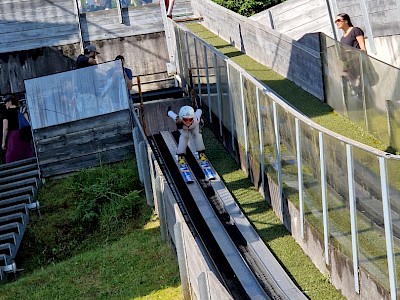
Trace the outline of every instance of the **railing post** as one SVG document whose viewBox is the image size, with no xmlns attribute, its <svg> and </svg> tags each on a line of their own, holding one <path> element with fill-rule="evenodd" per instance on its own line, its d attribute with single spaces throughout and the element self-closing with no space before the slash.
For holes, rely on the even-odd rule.
<svg viewBox="0 0 400 300">
<path fill-rule="evenodd" d="M 243 127 L 243 131 L 245 143 L 245 155 L 246 167 L 246 171 L 248 171 L 248 165 L 249 167 L 248 158 L 248 146 L 247 127 L 246 108 L 245 104 L 244 95 L 244 89 L 243 84 L 244 86 L 243 79 L 243 75 L 240 71 L 240 77 L 241 97 L 242 111 Z"/>
<path fill-rule="evenodd" d="M 277 105 L 275 101 L 273 101 L 273 106 L 274 128 L 276 143 L 276 148 L 277 158 L 276 156 L 277 163 L 276 161 L 278 176 L 279 193 L 280 201 L 280 207 L 282 215 L 283 215 L 284 208 L 283 193 L 282 179 L 281 168 L 281 154 L 280 143 L 279 122 L 279 117 L 277 107 L 276 108 Z"/>
<path fill-rule="evenodd" d="M 209 112 L 209 121 L 211 125 L 212 123 L 212 119 L 211 100 L 211 94 L 209 76 L 209 68 L 208 63 L 207 48 L 205 44 L 204 47 L 204 54 L 206 73 L 207 91 L 208 106 Z"/>
<path fill-rule="evenodd" d="M 324 147 L 324 134 L 321 132 L 319 132 L 319 142 L 320 154 L 320 158 L 321 188 L 323 212 L 324 241 L 325 255 L 325 261 L 328 266 L 329 264 L 329 234 L 328 213 L 327 192 L 326 171 L 326 167 Z"/>
<path fill-rule="evenodd" d="M 349 196 L 351 227 L 352 249 L 353 264 L 354 284 L 355 291 L 358 295 L 360 293 L 359 278 L 359 267 L 358 246 L 358 242 L 357 235 L 358 237 L 357 222 L 357 216 L 356 201 L 354 183 L 354 170 L 352 149 L 351 145 L 347 144 L 346 146 L 347 164 L 348 185 L 349 191 Z"/>
<path fill-rule="evenodd" d="M 391 211 L 389 193 L 389 188 L 387 179 L 386 160 L 384 157 L 379 157 L 380 172 L 381 184 L 382 196 L 384 219 L 385 236 L 386 244 L 389 276 L 391 300 L 397 300 L 396 275 L 396 271 L 394 255 L 393 250 L 393 235 L 391 215 Z"/>
<path fill-rule="evenodd" d="M 195 58 L 196 65 L 197 77 L 198 83 L 197 81 L 198 89 L 198 93 L 197 93 L 199 96 L 201 102 L 202 100 L 201 85 L 200 78 L 199 65 L 199 61 L 197 47 L 196 39 L 194 36 L 193 40 L 194 39 Z M 193 87 L 192 87 L 193 89 L 195 88 Z M 199 103 L 198 105 L 200 105 Z"/>
<path fill-rule="evenodd" d="M 228 87 L 229 106 L 230 112 L 230 116 L 231 134 L 232 150 L 235 151 L 235 139 L 234 132 L 235 134 L 234 122 L 234 118 L 233 107 L 231 91 L 231 80 L 229 70 L 229 64 L 227 61 L 227 69 Z"/>
<path fill-rule="evenodd" d="M 301 152 L 302 148 L 301 139 L 300 120 L 296 118 L 295 120 L 296 132 L 296 138 L 297 158 L 298 180 L 299 195 L 300 215 L 300 226 L 302 239 L 306 238 L 305 237 L 304 232 L 304 209 L 303 188 L 303 184 L 302 163 L 302 157 Z"/>
<path fill-rule="evenodd" d="M 221 99 L 220 86 L 219 69 L 217 65 L 217 61 L 216 54 L 215 52 L 213 58 L 215 72 L 216 80 L 217 95 L 218 105 L 218 116 L 219 122 L 220 136 L 222 136 L 222 116 Z"/>
<path fill-rule="evenodd" d="M 262 189 L 264 199 L 265 197 L 265 189 L 264 191 L 265 185 L 265 177 L 264 179 L 265 171 L 264 150 L 263 140 L 262 119 L 260 101 L 260 89 L 256 87 L 256 95 L 257 109 L 258 129 L 259 133 L 260 153 L 260 159 L 261 171 Z"/>
</svg>

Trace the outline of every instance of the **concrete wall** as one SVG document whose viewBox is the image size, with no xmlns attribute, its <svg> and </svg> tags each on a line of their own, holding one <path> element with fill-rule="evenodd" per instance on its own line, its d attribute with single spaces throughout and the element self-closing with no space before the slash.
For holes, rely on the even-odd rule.
<svg viewBox="0 0 400 300">
<path fill-rule="evenodd" d="M 323 87 L 321 64 L 319 52 L 309 48 L 294 40 L 287 36 L 247 18 L 237 14 L 216 4 L 210 0 L 192 0 L 193 11 L 196 16 L 201 16 L 205 20 L 201 23 L 211 31 L 232 44 L 245 53 L 262 64 L 269 67 L 280 74 L 292 81 L 305 90 L 322 100 L 324 96 Z"/>
<path fill-rule="evenodd" d="M 101 54 L 96 58 L 99 63 L 114 59 L 119 54 L 124 54 L 126 65 L 133 70 L 134 75 L 149 75 L 142 78 L 142 82 L 157 81 L 152 88 L 164 88 L 173 85 L 170 80 L 163 80 L 168 78 L 166 71 L 166 63 L 169 59 L 165 38 L 161 7 L 159 3 L 123 9 L 123 22 L 121 24 L 117 9 L 81 14 L 79 20 L 74 0 L 11 0 L 4 0 L 0 4 L 0 94 L 17 93 L 25 92 L 23 80 L 74 69 L 76 57 L 81 53 L 81 36 L 83 42 L 95 44 Z M 184 18 L 192 15 L 190 0 L 176 0 L 173 15 L 176 19 Z"/>
<path fill-rule="evenodd" d="M 326 0 L 290 0 L 282 3 L 248 18 L 278 31 L 279 32 L 287 35 L 295 40 L 299 40 L 308 33 L 323 32 L 329 36 L 333 36 L 333 29 L 331 25 L 329 12 Z"/>
<path fill-rule="evenodd" d="M 381 1 L 369 0 L 289 0 L 266 10 L 249 18 L 255 21 L 262 25 L 276 30 L 312 48 L 317 50 L 318 45 L 315 41 L 309 39 L 308 33 L 321 32 L 333 38 L 338 39 L 342 36 L 342 32 L 337 30 L 333 22 L 337 14 L 343 12 L 349 14 L 354 25 L 363 29 L 367 38 L 367 47 L 369 55 L 400 68 L 400 7 L 399 1 L 396 7 L 396 1 L 385 0 Z"/>
</svg>

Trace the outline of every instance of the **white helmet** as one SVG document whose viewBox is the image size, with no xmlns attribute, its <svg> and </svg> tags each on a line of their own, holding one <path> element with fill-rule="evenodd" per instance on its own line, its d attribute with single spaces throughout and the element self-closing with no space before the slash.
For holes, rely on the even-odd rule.
<svg viewBox="0 0 400 300">
<path fill-rule="evenodd" d="M 181 108 L 179 112 L 179 117 L 182 118 L 193 118 L 194 116 L 194 109 L 190 106 L 185 106 L 181 107 Z"/>
</svg>

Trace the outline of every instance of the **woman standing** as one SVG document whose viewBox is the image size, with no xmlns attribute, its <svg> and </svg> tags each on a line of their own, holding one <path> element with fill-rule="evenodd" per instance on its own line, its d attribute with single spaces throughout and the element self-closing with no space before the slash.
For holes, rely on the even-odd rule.
<svg viewBox="0 0 400 300">
<path fill-rule="evenodd" d="M 6 163 L 8 163 L 32 157 L 33 153 L 31 144 L 30 140 L 28 140 L 22 137 L 19 128 L 18 116 L 19 104 L 18 100 L 13 96 L 6 96 L 5 100 L 6 106 L 6 110 L 4 114 L 3 123 L 2 149 L 6 151 Z M 24 113 L 23 116 L 29 121 L 27 113 Z"/>
<path fill-rule="evenodd" d="M 336 16 L 335 23 L 337 28 L 343 30 L 343 35 L 341 38 L 340 42 L 354 48 L 364 51 L 366 51 L 364 33 L 360 28 L 354 27 L 350 19 L 349 14 L 341 13 Z M 343 75 L 347 82 L 350 88 L 351 95 L 357 95 L 361 93 L 361 85 L 360 66 L 359 55 L 353 51 L 343 49 L 342 55 L 342 61 L 344 62 L 344 66 Z"/>
<path fill-rule="evenodd" d="M 337 28 L 343 30 L 343 35 L 340 41 L 342 43 L 361 50 L 366 51 L 364 35 L 364 33 L 360 28 L 356 27 L 354 27 L 350 19 L 349 15 L 345 14 L 346 13 L 342 13 L 337 15 L 335 22 Z"/>
</svg>

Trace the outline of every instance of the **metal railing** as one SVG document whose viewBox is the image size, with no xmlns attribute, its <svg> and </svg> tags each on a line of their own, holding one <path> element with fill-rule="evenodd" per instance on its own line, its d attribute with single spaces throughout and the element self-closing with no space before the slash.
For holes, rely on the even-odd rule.
<svg viewBox="0 0 400 300">
<path fill-rule="evenodd" d="M 398 150 L 400 149 L 400 125 L 398 118 L 400 111 L 400 69 L 369 56 L 364 52 L 340 43 L 321 33 L 321 55 L 324 72 L 325 98 L 327 103 L 338 112 L 345 116 L 371 134 L 380 140 Z"/>
<path fill-rule="evenodd" d="M 400 266 L 400 232 L 397 219 L 400 213 L 400 180 L 399 175 L 400 160 L 398 156 L 388 154 L 335 133 L 313 122 L 287 103 L 276 94 L 214 48 L 181 26 L 176 24 L 175 33 L 178 55 L 181 59 L 178 69 L 183 82 L 189 82 L 188 69 L 192 70 L 194 84 L 201 101 L 209 108 L 205 112 L 209 122 L 221 136 L 223 141 L 232 140 L 231 149 L 245 153 L 246 170 L 252 164 L 260 165 L 262 186 L 269 176 L 279 187 L 280 204 L 283 211 L 285 194 L 298 208 L 300 213 L 301 236 L 305 239 L 304 226 L 306 222 L 318 230 L 324 237 L 324 255 L 326 265 L 332 264 L 332 258 L 329 247 L 333 245 L 353 261 L 355 293 L 360 293 L 360 284 L 359 270 L 367 272 L 372 278 L 390 292 L 392 299 L 396 299 L 398 292 L 398 272 L 395 265 Z M 235 149 L 236 145 L 241 149 Z"/>
</svg>

